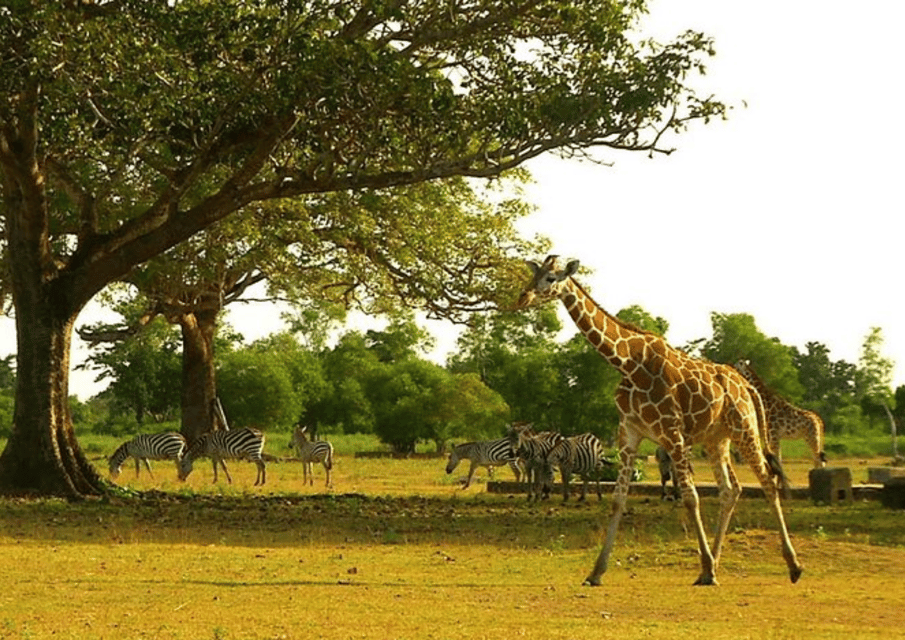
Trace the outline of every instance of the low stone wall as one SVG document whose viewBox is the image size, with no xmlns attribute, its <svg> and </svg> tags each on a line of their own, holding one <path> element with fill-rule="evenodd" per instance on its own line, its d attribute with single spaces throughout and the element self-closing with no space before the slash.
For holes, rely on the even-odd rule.
<svg viewBox="0 0 905 640">
<path fill-rule="evenodd" d="M 486 483 L 487 492 L 493 493 L 517 495 L 526 493 L 524 483 L 517 483 L 513 481 L 492 481 Z M 883 485 L 858 485 L 851 487 L 853 500 L 879 500 Z M 649 482 L 635 482 L 630 486 L 629 495 L 653 496 L 659 499 L 661 492 L 660 484 Z M 718 497 L 718 487 L 712 483 L 707 484 L 696 484 L 697 493 L 702 497 Z M 751 485 L 742 485 L 742 498 L 763 498 L 764 494 L 761 486 Z M 791 487 L 791 499 L 811 499 L 811 490 L 807 487 Z M 601 482 L 601 490 L 605 495 L 612 494 L 615 482 Z M 581 482 L 570 482 L 570 495 L 580 495 L 581 487 Z M 552 491 L 552 496 L 562 496 L 562 487 L 561 483 L 556 483 Z M 593 483 L 588 488 L 589 497 L 594 497 L 595 489 Z"/>
</svg>

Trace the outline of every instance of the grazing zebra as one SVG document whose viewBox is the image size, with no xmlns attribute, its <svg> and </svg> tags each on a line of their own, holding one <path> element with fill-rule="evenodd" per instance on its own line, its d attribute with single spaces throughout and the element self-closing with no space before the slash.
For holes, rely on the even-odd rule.
<svg viewBox="0 0 905 640">
<path fill-rule="evenodd" d="M 504 438 L 496 440 L 465 443 L 455 446 L 450 454 L 446 468 L 446 473 L 451 474 L 458 465 L 461 459 L 470 459 L 470 469 L 463 488 L 468 488 L 477 467 L 482 466 L 487 468 L 489 473 L 493 467 L 508 464 L 516 476 L 516 482 L 520 482 L 521 472 L 517 463 L 517 458 L 508 438 Z"/>
<path fill-rule="evenodd" d="M 265 464 L 261 456 L 266 436 L 261 431 L 251 428 L 244 428 L 235 430 L 221 430 L 205 433 L 194 442 L 188 449 L 179 464 L 179 480 L 185 480 L 192 471 L 194 460 L 201 457 L 211 457 L 213 465 L 214 477 L 213 482 L 217 482 L 217 465 L 220 464 L 229 482 L 233 482 L 226 466 L 224 459 L 242 459 L 253 462 L 257 465 L 257 473 L 255 486 L 264 484 L 266 479 Z"/>
<path fill-rule="evenodd" d="M 655 452 L 655 456 L 658 466 L 661 483 L 661 500 L 666 500 L 670 498 L 666 488 L 667 483 L 671 480 L 673 484 L 672 500 L 679 500 L 679 493 L 677 476 L 672 458 L 664 447 L 658 446 Z"/>
<path fill-rule="evenodd" d="M 298 457 L 303 464 L 303 484 L 313 485 L 313 463 L 317 462 L 323 465 L 326 472 L 326 482 L 325 487 L 331 487 L 331 471 L 333 464 L 333 447 L 331 443 L 324 441 L 309 441 L 307 437 L 307 427 L 297 423 L 294 428 L 292 439 L 289 444 L 290 448 L 295 448 Z"/>
<path fill-rule="evenodd" d="M 131 456 L 135 461 L 136 478 L 140 476 L 140 463 L 144 462 L 147 471 L 153 477 L 149 460 L 175 460 L 177 467 L 177 473 L 179 463 L 185 453 L 186 440 L 179 432 L 163 432 L 152 434 L 141 434 L 119 446 L 109 459 L 109 472 L 112 478 L 118 477 L 127 458 Z"/>
<path fill-rule="evenodd" d="M 563 485 L 563 501 L 569 500 L 569 481 L 573 472 L 583 479 L 581 501 L 586 498 L 588 481 L 595 480 L 598 499 L 601 500 L 600 477 L 603 466 L 609 466 L 614 464 L 604 458 L 602 445 L 599 439 L 591 433 L 585 433 L 580 435 L 564 438 L 553 446 L 546 457 L 545 470 L 545 477 L 552 478 L 552 467 L 559 467 Z"/>
<path fill-rule="evenodd" d="M 552 481 L 552 472 L 550 477 L 544 477 L 546 456 L 549 452 L 563 437 L 559 433 L 550 431 L 535 433 L 530 426 L 524 423 L 518 423 L 512 425 L 508 431 L 507 436 L 517 456 L 524 462 L 528 501 L 548 498 Z"/>
</svg>

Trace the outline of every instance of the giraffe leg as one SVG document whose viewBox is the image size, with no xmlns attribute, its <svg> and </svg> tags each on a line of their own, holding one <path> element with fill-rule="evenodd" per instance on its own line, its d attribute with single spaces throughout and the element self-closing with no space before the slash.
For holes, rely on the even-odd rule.
<svg viewBox="0 0 905 640">
<path fill-rule="evenodd" d="M 587 586 L 600 586 L 602 575 L 607 571 L 609 558 L 613 549 L 621 518 L 624 512 L 628 493 L 630 487 L 636 454 L 640 438 L 633 433 L 630 438 L 623 426 L 620 430 L 620 439 L 622 443 L 620 449 L 620 469 L 614 491 L 611 514 L 607 529 L 605 543 L 590 574 L 585 580 L 583 584 Z"/>
<path fill-rule="evenodd" d="M 731 463 L 729 448 L 729 441 L 727 440 L 712 449 L 708 448 L 707 453 L 713 468 L 715 480 L 719 489 L 720 505 L 720 512 L 712 548 L 712 553 L 714 560 L 714 569 L 718 567 L 722 549 L 729 523 L 741 493 L 741 488 Z"/>
<path fill-rule="evenodd" d="M 716 563 L 707 538 L 700 511 L 700 500 L 692 476 L 691 466 L 686 454 L 685 446 L 680 442 L 672 447 L 669 452 L 673 460 L 678 480 L 682 502 L 694 527 L 698 543 L 701 563 L 701 572 L 694 585 L 718 585 L 715 575 Z"/>
<path fill-rule="evenodd" d="M 825 456 L 820 441 L 820 435 L 815 429 L 806 433 L 805 438 L 806 441 L 813 454 L 814 468 L 824 468 L 826 463 Z"/>
<path fill-rule="evenodd" d="M 781 539 L 782 553 L 788 567 L 791 583 L 797 582 L 804 570 L 798 559 L 789 536 L 782 509 L 779 496 L 779 491 L 768 469 L 766 459 L 753 441 L 741 447 L 743 456 L 758 478 L 768 502 L 773 510 L 777 520 Z"/>
</svg>

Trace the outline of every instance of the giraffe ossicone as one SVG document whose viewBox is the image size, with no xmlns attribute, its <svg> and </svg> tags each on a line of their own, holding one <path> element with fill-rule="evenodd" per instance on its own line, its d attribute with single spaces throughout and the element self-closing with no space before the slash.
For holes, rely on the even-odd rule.
<svg viewBox="0 0 905 640">
<path fill-rule="evenodd" d="M 580 264 L 575 259 L 559 270 L 556 256 L 550 256 L 541 264 L 528 261 L 533 276 L 519 297 L 517 309 L 560 299 L 575 323 L 599 353 L 623 375 L 614 398 L 620 415 L 619 436 L 620 469 L 614 493 L 613 505 L 604 545 L 585 584 L 599 585 L 608 563 L 625 506 L 638 446 L 645 437 L 665 448 L 674 463 L 681 497 L 693 524 L 699 547 L 702 568 L 695 585 L 717 585 L 716 572 L 728 525 L 742 491 L 730 459 L 730 444 L 734 445 L 756 475 L 777 518 L 783 553 L 792 583 L 798 580 L 803 570 L 790 541 L 774 476 L 782 472 L 767 439 L 764 406 L 754 387 L 735 368 L 696 358 L 670 346 L 661 336 L 637 328 L 604 311 L 574 279 Z M 712 546 L 708 542 L 701 518 L 699 500 L 694 484 L 688 452 L 691 445 L 702 445 L 714 470 L 720 493 L 720 514 Z"/>
</svg>

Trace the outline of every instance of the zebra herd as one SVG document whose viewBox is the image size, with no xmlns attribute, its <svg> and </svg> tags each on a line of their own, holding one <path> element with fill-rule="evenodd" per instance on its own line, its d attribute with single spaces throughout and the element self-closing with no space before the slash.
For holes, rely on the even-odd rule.
<svg viewBox="0 0 905 640">
<path fill-rule="evenodd" d="M 512 468 L 518 483 L 524 474 L 529 500 L 547 498 L 552 490 L 554 469 L 559 468 L 562 480 L 564 501 L 569 499 L 569 483 L 573 473 L 583 480 L 581 500 L 586 499 L 588 482 L 596 481 L 597 498 L 601 500 L 600 481 L 603 468 L 615 464 L 604 457 L 602 444 L 597 437 L 589 433 L 568 437 L 555 432 L 547 431 L 536 433 L 529 423 L 515 423 L 508 428 L 506 437 L 495 440 L 463 443 L 453 448 L 446 467 L 446 473 L 451 474 L 462 459 L 470 460 L 470 468 L 463 488 L 468 488 L 477 467 L 486 467 L 490 474 L 495 466 L 507 465 Z"/>
<path fill-rule="evenodd" d="M 142 434 L 122 444 L 109 459 L 109 472 L 112 478 L 118 477 L 126 460 L 130 457 L 134 458 L 137 478 L 142 462 L 153 478 L 149 460 L 175 460 L 178 479 L 184 481 L 192 471 L 195 460 L 204 457 L 210 458 L 213 466 L 214 482 L 218 482 L 218 466 L 223 470 L 228 482 L 233 483 L 225 459 L 244 460 L 255 463 L 257 467 L 255 487 L 266 483 L 266 466 L 262 454 L 266 436 L 261 431 L 251 427 L 233 430 L 219 430 L 204 434 L 189 445 L 183 435 L 177 432 L 166 432 L 151 434 Z M 312 462 L 323 464 L 327 474 L 326 487 L 331 486 L 330 473 L 333 463 L 333 446 L 328 442 L 308 440 L 305 426 L 296 425 L 289 446 L 296 449 L 297 455 L 304 465 L 304 482 L 313 484 Z"/>
</svg>

